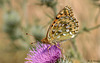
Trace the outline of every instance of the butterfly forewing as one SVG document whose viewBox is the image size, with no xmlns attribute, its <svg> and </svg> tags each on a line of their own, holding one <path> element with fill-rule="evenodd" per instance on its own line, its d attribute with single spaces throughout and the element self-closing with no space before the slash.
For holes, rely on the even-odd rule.
<svg viewBox="0 0 100 63">
<path fill-rule="evenodd" d="M 56 17 L 56 18 L 52 24 L 49 28 L 47 34 L 47 40 L 50 42 L 60 42 L 71 38 L 75 38 L 74 37 L 78 32 L 78 26 L 79 28 L 78 22 L 74 16 L 73 15 L 72 9 L 69 7 L 67 6 L 65 7 L 60 11 Z"/>
</svg>

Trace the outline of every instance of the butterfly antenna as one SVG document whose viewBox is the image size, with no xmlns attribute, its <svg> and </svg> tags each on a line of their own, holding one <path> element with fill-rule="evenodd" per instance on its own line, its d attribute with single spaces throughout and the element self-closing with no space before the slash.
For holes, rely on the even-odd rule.
<svg viewBox="0 0 100 63">
<path fill-rule="evenodd" d="M 27 33 L 25 34 L 33 37 L 33 35 Z"/>
<path fill-rule="evenodd" d="M 25 34 L 33 37 L 34 36 L 28 33 Z M 30 44 L 37 43 L 35 42 L 31 42 Z"/>
<path fill-rule="evenodd" d="M 37 43 L 35 42 L 31 42 L 30 44 Z"/>
</svg>

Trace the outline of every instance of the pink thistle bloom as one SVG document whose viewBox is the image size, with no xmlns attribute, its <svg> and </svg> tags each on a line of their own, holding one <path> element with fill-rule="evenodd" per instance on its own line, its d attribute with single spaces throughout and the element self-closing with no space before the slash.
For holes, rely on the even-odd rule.
<svg viewBox="0 0 100 63">
<path fill-rule="evenodd" d="M 57 46 L 61 47 L 59 45 L 59 43 L 56 47 L 56 45 L 52 45 L 49 49 L 47 48 L 51 45 L 44 44 L 40 44 L 42 45 L 38 44 L 36 48 L 36 51 L 34 48 L 30 49 L 29 53 L 27 55 L 28 57 L 24 59 L 28 60 L 24 62 L 27 63 L 54 63 L 58 61 L 56 60 L 59 60 L 61 56 L 61 51 Z"/>
</svg>

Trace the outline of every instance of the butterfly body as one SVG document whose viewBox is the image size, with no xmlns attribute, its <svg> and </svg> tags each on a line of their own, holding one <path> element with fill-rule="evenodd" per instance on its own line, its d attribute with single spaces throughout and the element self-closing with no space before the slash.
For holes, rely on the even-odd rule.
<svg viewBox="0 0 100 63">
<path fill-rule="evenodd" d="M 69 39 L 74 38 L 78 32 L 78 28 L 79 28 L 78 22 L 74 16 L 72 11 L 71 7 L 67 6 L 63 8 L 58 14 L 53 22 L 49 28 L 47 32 L 46 38 L 42 39 L 42 42 L 45 43 L 50 44 L 54 44 L 60 42 L 65 41 Z"/>
</svg>

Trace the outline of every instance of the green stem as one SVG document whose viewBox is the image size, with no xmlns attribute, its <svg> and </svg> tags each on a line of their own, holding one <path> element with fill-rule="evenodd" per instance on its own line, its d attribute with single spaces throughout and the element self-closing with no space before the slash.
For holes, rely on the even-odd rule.
<svg viewBox="0 0 100 63">
<path fill-rule="evenodd" d="M 15 50 L 16 50 L 20 49 L 15 45 L 14 40 L 11 40 L 11 44 L 14 46 Z"/>
<path fill-rule="evenodd" d="M 79 33 L 79 34 L 84 32 L 88 32 L 92 30 L 96 29 L 100 27 L 100 24 L 94 27 L 90 28 L 88 28 L 84 27 L 81 32 L 80 30 Z"/>
<path fill-rule="evenodd" d="M 96 24 L 99 17 L 100 13 L 100 8 L 99 6 L 99 10 L 95 18 L 95 22 Z"/>
<path fill-rule="evenodd" d="M 52 9 L 54 13 L 54 18 L 57 14 L 57 9 L 55 4 L 52 8 Z"/>
<path fill-rule="evenodd" d="M 89 31 L 96 29 L 100 27 L 100 24 L 96 26 L 91 28 L 88 28 L 88 32 Z"/>
<path fill-rule="evenodd" d="M 78 51 L 75 40 L 74 38 L 73 40 L 71 40 L 73 51 L 74 49 L 75 54 L 77 57 L 76 58 L 80 60 L 80 63 L 85 63 L 84 59 L 83 59 Z"/>
<path fill-rule="evenodd" d="M 57 8 L 56 7 L 58 3 L 58 0 L 56 0 L 52 6 L 53 7 L 51 7 L 54 13 L 54 18 L 57 14 Z"/>
<path fill-rule="evenodd" d="M 51 6 L 52 11 L 53 9 L 54 17 L 56 17 L 57 13 L 57 9 L 56 6 L 58 2 L 58 0 L 56 0 L 56 1 L 52 7 Z M 52 20 L 48 22 L 49 23 L 43 26 L 43 28 L 49 25 L 48 24 L 49 24 L 54 20 L 54 18 L 53 18 L 49 15 L 46 13 L 45 12 L 46 16 L 47 16 Z"/>
</svg>

